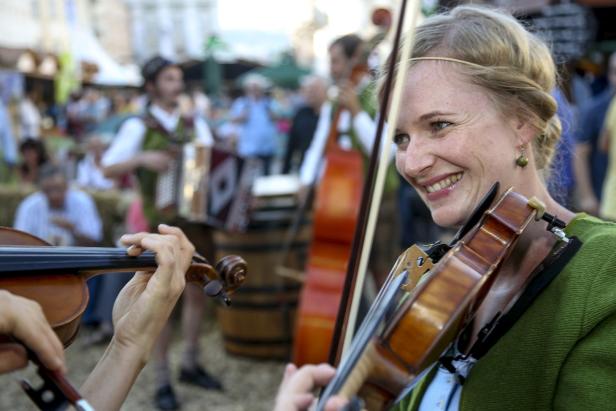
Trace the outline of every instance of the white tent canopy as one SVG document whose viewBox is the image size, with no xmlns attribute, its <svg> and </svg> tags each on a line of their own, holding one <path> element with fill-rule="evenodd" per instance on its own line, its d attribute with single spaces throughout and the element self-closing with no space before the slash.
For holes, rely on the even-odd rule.
<svg viewBox="0 0 616 411">
<path fill-rule="evenodd" d="M 269 32 L 254 30 L 223 30 L 219 35 L 226 48 L 215 52 L 217 60 L 224 62 L 234 61 L 239 58 L 258 62 L 264 64 L 269 64 L 278 60 L 281 53 L 290 49 L 292 45 L 289 38 L 283 33 Z"/>
<path fill-rule="evenodd" d="M 76 61 L 84 61 L 96 64 L 98 68 L 93 80 L 95 84 L 111 86 L 138 86 L 142 84 L 142 78 L 136 65 L 123 66 L 117 63 L 104 49 L 92 33 L 88 30 L 80 28 L 74 28 L 71 33 L 71 43 L 73 55 Z"/>
</svg>

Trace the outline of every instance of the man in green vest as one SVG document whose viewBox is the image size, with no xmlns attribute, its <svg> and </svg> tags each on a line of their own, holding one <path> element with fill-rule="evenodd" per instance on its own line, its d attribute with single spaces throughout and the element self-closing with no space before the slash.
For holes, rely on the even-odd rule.
<svg viewBox="0 0 616 411">
<path fill-rule="evenodd" d="M 189 224 L 178 217 L 176 208 L 157 208 L 157 179 L 172 167 L 177 153 L 185 143 L 193 141 L 210 147 L 213 143 L 212 135 L 203 119 L 182 117 L 178 108 L 178 99 L 184 88 L 182 71 L 176 64 L 158 55 L 146 62 L 142 71 L 149 100 L 147 108 L 142 116 L 128 119 L 122 126 L 112 144 L 105 154 L 102 161 L 106 178 L 115 177 L 134 172 L 138 180 L 143 203 L 143 212 L 152 230 L 161 222 L 180 226 L 202 254 L 212 260 L 214 255 L 211 231 L 208 227 L 196 224 Z M 204 314 L 205 296 L 202 290 L 191 283 L 185 289 L 182 322 L 185 347 L 180 372 L 180 381 L 200 386 L 207 389 L 222 389 L 220 382 L 206 372 L 198 362 L 200 329 Z M 171 385 L 168 361 L 168 350 L 171 338 L 171 328 L 169 323 L 161 334 L 154 350 L 154 366 L 156 374 L 156 386 L 155 403 L 158 408 L 164 410 L 178 409 L 179 405 Z"/>
</svg>

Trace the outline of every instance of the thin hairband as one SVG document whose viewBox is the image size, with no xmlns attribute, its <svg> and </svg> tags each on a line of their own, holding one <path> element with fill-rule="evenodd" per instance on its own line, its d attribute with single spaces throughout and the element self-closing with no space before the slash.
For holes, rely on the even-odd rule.
<svg viewBox="0 0 616 411">
<path fill-rule="evenodd" d="M 487 67 L 478 64 L 467 61 L 454 58 L 434 56 L 435 57 L 420 57 L 410 58 L 409 61 L 431 60 L 435 60 L 448 61 L 462 64 L 481 69 L 485 69 Z M 544 89 L 537 83 L 530 78 L 526 78 L 529 84 L 530 84 L 535 88 L 544 91 Z M 488 66 L 493 68 L 495 66 Z"/>
<path fill-rule="evenodd" d="M 446 57 L 414 57 L 416 58 L 411 58 L 410 61 L 427 60 L 438 60 L 454 62 L 463 64 L 471 66 L 478 68 L 485 68 L 484 66 L 474 63 L 467 61 L 454 58 Z"/>
</svg>

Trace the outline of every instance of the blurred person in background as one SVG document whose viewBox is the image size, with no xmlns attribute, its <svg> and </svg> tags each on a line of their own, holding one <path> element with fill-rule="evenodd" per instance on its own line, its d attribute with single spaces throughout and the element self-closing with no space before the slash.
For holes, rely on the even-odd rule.
<svg viewBox="0 0 616 411">
<path fill-rule="evenodd" d="M 215 254 L 211 230 L 206 226 L 189 223 L 178 217 L 176 210 L 165 213 L 155 208 L 156 184 L 159 173 L 165 172 L 171 165 L 180 142 L 195 141 L 207 146 L 213 145 L 213 138 L 206 123 L 200 117 L 190 118 L 182 117 L 179 108 L 179 98 L 184 89 L 183 72 L 174 62 L 159 56 L 147 60 L 142 69 L 149 105 L 144 116 L 127 119 L 122 125 L 110 147 L 105 153 L 102 162 L 106 178 L 114 178 L 129 173 L 135 173 L 139 182 L 144 214 L 150 227 L 155 227 L 162 222 L 180 226 L 201 253 L 205 253 L 205 257 L 212 261 Z M 180 381 L 208 389 L 222 390 L 222 384 L 204 369 L 199 360 L 199 339 L 206 300 L 202 289 L 190 283 L 185 289 L 182 316 L 183 341 L 185 345 L 180 368 Z M 154 348 L 155 392 L 155 404 L 159 409 L 168 410 L 178 409 L 180 405 L 171 384 L 168 355 L 172 334 L 172 328 L 170 323 L 165 326 Z"/>
<path fill-rule="evenodd" d="M 558 87 L 551 93 L 557 103 L 557 113 L 562 125 L 562 131 L 560 140 L 556 146 L 549 175 L 547 179 L 547 186 L 550 193 L 555 200 L 562 205 L 569 208 L 573 208 L 575 183 L 573 168 L 574 135 L 577 125 L 577 112 L 575 104 L 571 101 L 569 101 L 564 90 Z"/>
<path fill-rule="evenodd" d="M 12 178 L 14 169 L 17 163 L 18 158 L 15 139 L 13 134 L 11 121 L 7 110 L 3 102 L 0 99 L 0 157 L 3 161 L 0 165 L 0 183 L 7 182 Z"/>
<path fill-rule="evenodd" d="M 78 163 L 77 170 L 77 176 L 76 181 L 77 185 L 85 189 L 100 190 L 108 190 L 113 188 L 115 184 L 114 179 L 109 179 L 104 176 L 102 164 L 101 163 L 103 155 L 107 146 L 100 136 L 91 133 L 86 142 L 86 153 L 84 158 Z"/>
<path fill-rule="evenodd" d="M 277 148 L 275 116 L 271 98 L 265 93 L 269 83 L 263 76 L 256 74 L 249 74 L 244 81 L 244 96 L 237 98 L 232 104 L 229 115 L 232 122 L 240 126 L 237 144 L 237 151 L 240 156 L 246 158 L 259 158 L 262 162 L 264 175 L 270 174 L 272 164 Z"/>
<path fill-rule="evenodd" d="M 376 120 L 377 103 L 374 91 L 375 83 L 368 73 L 356 69 L 363 66 L 362 62 L 367 58 L 366 46 L 360 37 L 354 34 L 348 34 L 333 41 L 329 47 L 330 76 L 338 90 L 336 100 L 327 102 L 322 105 L 315 133 L 300 169 L 300 180 L 303 186 L 300 193 L 301 198 L 305 198 L 310 186 L 316 184 L 324 162 L 325 151 L 334 113 L 337 108 L 341 109 L 339 121 L 336 127 L 337 146 L 344 150 L 358 149 L 364 160 L 364 171 L 366 171 L 376 132 Z M 396 242 L 392 247 L 391 238 L 399 238 L 399 228 L 396 193 L 398 185 L 398 177 L 392 163 L 387 171 L 384 190 L 377 225 L 376 237 L 373 243 L 372 256 L 370 260 L 371 270 L 378 285 L 382 283 L 399 253 Z M 354 71 L 359 71 L 360 75 L 353 82 L 351 78 Z"/>
<path fill-rule="evenodd" d="M 48 162 L 49 158 L 43 141 L 36 139 L 26 138 L 20 143 L 19 150 L 21 157 L 21 161 L 19 167 L 19 178 L 21 183 L 31 185 L 36 185 L 39 178 L 39 169 Z"/>
<path fill-rule="evenodd" d="M 598 143 L 605 116 L 614 93 L 614 87 L 616 87 L 616 53 L 612 53 L 608 61 L 608 76 L 610 87 L 597 96 L 585 107 L 581 108 L 579 123 L 575 136 L 576 140 L 574 155 L 574 167 L 578 205 L 578 209 L 594 215 L 598 214 L 603 184 L 607 167 L 607 157 L 599 148 Z"/>
<path fill-rule="evenodd" d="M 195 114 L 207 120 L 211 117 L 211 102 L 209 98 L 203 91 L 200 87 L 196 86 L 191 88 L 190 96 L 194 104 L 195 110 Z"/>
<path fill-rule="evenodd" d="M 322 105 L 314 137 L 305 155 L 300 171 L 300 177 L 303 184 L 308 185 L 313 184 L 318 171 L 320 160 L 323 156 L 331 123 L 333 113 L 339 105 L 341 109 L 340 120 L 337 126 L 338 136 L 337 144 L 343 149 L 359 149 L 365 156 L 369 155 L 375 135 L 376 125 L 374 119 L 377 109 L 373 83 L 368 73 L 363 74 L 354 85 L 350 78 L 355 67 L 360 65 L 362 58 L 365 53 L 363 41 L 356 35 L 350 34 L 338 38 L 332 42 L 329 48 L 330 76 L 337 89 L 336 101 L 330 101 Z"/>
<path fill-rule="evenodd" d="M 38 191 L 25 198 L 18 206 L 14 222 L 14 228 L 27 232 L 57 246 L 96 246 L 102 239 L 102 224 L 95 203 L 87 193 L 69 188 L 66 176 L 61 168 L 51 164 L 47 164 L 41 168 L 38 179 Z"/>
<path fill-rule="evenodd" d="M 288 135 L 288 140 L 283 162 L 282 174 L 286 174 L 297 171 L 303 161 L 305 153 L 310 145 L 316 129 L 322 105 L 327 101 L 327 80 L 319 76 L 308 76 L 302 80 L 300 91 L 304 101 L 302 106 L 298 109 L 293 117 Z"/>
<path fill-rule="evenodd" d="M 601 151 L 607 154 L 608 158 L 608 166 L 606 176 L 603 187 L 600 205 L 599 214 L 602 218 L 612 221 L 616 221 L 616 98 L 612 98 L 601 134 L 599 142 L 599 147 Z"/>
<path fill-rule="evenodd" d="M 38 93 L 31 84 L 26 83 L 26 93 L 19 103 L 20 135 L 21 139 L 30 138 L 36 139 L 40 138 L 41 130 L 42 117 L 38 107 L 37 107 L 36 103 L 40 98 Z"/>
</svg>

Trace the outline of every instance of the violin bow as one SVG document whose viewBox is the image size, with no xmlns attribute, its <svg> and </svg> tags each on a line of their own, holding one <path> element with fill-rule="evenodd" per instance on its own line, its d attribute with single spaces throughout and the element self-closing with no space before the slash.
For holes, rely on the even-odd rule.
<svg viewBox="0 0 616 411">
<path fill-rule="evenodd" d="M 385 79 L 377 126 L 365 184 L 363 189 L 359 220 L 355 230 L 352 249 L 333 335 L 329 359 L 329 363 L 336 365 L 352 340 L 356 322 L 359 303 L 365 280 L 369 255 L 373 240 L 391 149 L 395 127 L 400 110 L 404 78 L 409 65 L 409 58 L 414 36 L 414 31 L 420 10 L 420 1 L 416 0 L 409 16 L 410 26 L 407 30 L 408 34 L 404 43 L 399 64 L 396 64 L 406 14 L 407 0 L 402 0 L 391 54 L 388 62 L 389 68 Z M 381 148 L 385 119 L 384 113 L 388 113 L 387 119 L 388 127 L 385 147 Z M 396 73 L 396 84 L 392 92 L 393 74 Z M 391 97 L 391 109 L 388 114 L 389 98 Z M 379 162 L 377 167 L 377 157 Z"/>
<path fill-rule="evenodd" d="M 21 344 L 25 349 L 29 359 L 37 368 L 37 372 L 43 383 L 38 388 L 34 388 L 25 378 L 19 381 L 21 387 L 39 410 L 48 411 L 58 411 L 65 410 L 68 405 L 72 405 L 76 411 L 94 411 L 94 408 L 81 395 L 78 391 L 68 380 L 63 374 L 58 371 L 52 371 L 48 369 L 42 364 L 37 355 L 24 344 L 12 337 L 2 335 L 0 338 L 0 344 Z"/>
</svg>

